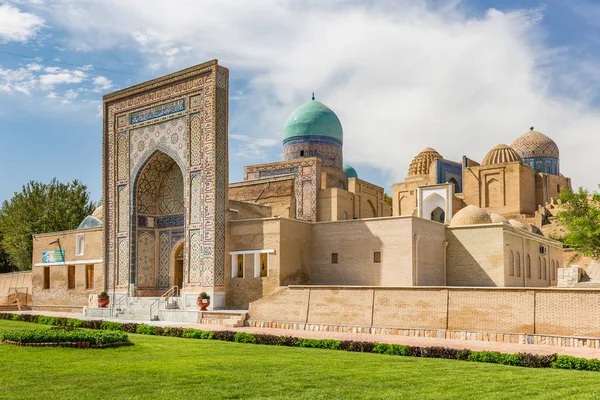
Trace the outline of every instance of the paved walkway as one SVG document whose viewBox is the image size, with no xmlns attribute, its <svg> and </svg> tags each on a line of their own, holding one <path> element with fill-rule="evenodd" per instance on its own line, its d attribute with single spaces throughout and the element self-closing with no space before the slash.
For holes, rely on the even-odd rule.
<svg viewBox="0 0 600 400">
<path fill-rule="evenodd" d="M 112 318 L 104 318 L 106 320 L 125 323 L 129 322 L 138 323 L 143 323 L 156 326 L 187 327 L 205 330 L 228 330 L 255 333 L 297 337 L 315 339 L 324 339 L 347 340 L 376 342 L 417 346 L 439 346 L 449 348 L 494 351 L 506 353 L 517 353 L 524 352 L 542 355 L 556 354 L 587 358 L 595 358 L 600 359 L 600 349 L 581 347 L 562 347 L 539 345 L 492 342 L 469 340 L 444 339 L 420 337 L 353 333 L 330 332 L 268 328 L 241 327 L 237 328 L 227 328 L 221 325 L 163 321 L 130 321 Z M 100 320 L 101 318 L 86 317 L 80 313 L 23 311 L 19 314 L 26 314 L 94 320 Z"/>
</svg>

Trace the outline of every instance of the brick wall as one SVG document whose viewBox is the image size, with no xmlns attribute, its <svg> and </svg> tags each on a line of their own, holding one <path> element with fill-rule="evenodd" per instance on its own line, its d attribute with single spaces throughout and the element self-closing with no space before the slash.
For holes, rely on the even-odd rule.
<svg viewBox="0 0 600 400">
<path fill-rule="evenodd" d="M 495 288 L 473 288 L 421 287 L 403 288 L 320 286 L 291 286 L 250 304 L 249 313 L 251 320 L 267 322 L 397 328 L 402 329 L 429 329 L 537 334 L 572 336 L 600 337 L 600 290 L 583 289 Z"/>
</svg>

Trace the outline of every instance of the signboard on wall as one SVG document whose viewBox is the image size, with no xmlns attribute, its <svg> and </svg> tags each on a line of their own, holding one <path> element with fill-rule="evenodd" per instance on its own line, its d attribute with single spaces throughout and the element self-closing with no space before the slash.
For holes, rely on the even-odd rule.
<svg viewBox="0 0 600 400">
<path fill-rule="evenodd" d="M 63 250 L 53 250 L 49 251 L 43 251 L 42 254 L 42 263 L 46 264 L 47 263 L 64 263 L 65 259 L 65 251 Z"/>
</svg>

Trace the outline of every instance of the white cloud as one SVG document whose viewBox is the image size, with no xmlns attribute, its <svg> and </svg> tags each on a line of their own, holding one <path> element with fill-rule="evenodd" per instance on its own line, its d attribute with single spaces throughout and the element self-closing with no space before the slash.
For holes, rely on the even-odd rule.
<svg viewBox="0 0 600 400">
<path fill-rule="evenodd" d="M 6 3 L 4 4 L 0 4 L 0 42 L 16 41 L 20 42 L 24 42 L 34 37 L 39 30 L 44 26 L 44 20 L 36 15 L 29 13 L 23 12 L 11 4 Z"/>
<path fill-rule="evenodd" d="M 21 94 L 30 95 L 32 90 L 36 87 L 36 79 L 32 72 L 26 68 L 12 69 L 4 69 L 0 67 L 0 93 L 2 92 L 10 94 L 21 93 Z"/>
<path fill-rule="evenodd" d="M 71 48 L 94 50 L 111 49 L 126 45 L 127 51 L 137 51 L 145 58 L 150 70 L 165 72 L 215 58 L 231 69 L 231 79 L 243 79 L 248 86 L 244 91 L 252 101 L 237 101 L 235 113 L 231 115 L 231 130 L 279 142 L 281 128 L 288 114 L 316 90 L 317 98 L 335 110 L 344 125 L 346 158 L 351 162 L 377 167 L 386 172 L 392 181 L 402 179 L 412 158 L 424 147 L 431 146 L 448 158 L 458 160 L 464 154 L 478 161 L 497 143 L 510 143 L 531 125 L 555 139 L 561 149 L 561 165 L 565 175 L 573 177 L 573 184 L 594 187 L 597 179 L 587 171 L 600 169 L 600 162 L 588 136 L 600 123 L 600 110 L 591 102 L 600 85 L 595 66 L 569 54 L 569 49 L 552 49 L 544 41 L 544 32 L 540 26 L 541 10 L 490 11 L 473 17 L 459 1 L 395 0 L 317 2 L 290 0 L 259 0 L 242 3 L 236 0 L 170 1 L 168 7 L 159 2 L 150 2 L 139 8 L 139 2 L 107 0 L 102 3 L 56 0 L 59 7 L 50 7 L 49 18 L 69 33 L 68 41 Z"/>
<path fill-rule="evenodd" d="M 49 73 L 40 75 L 39 78 L 40 86 L 43 90 L 52 89 L 57 85 L 64 84 L 75 84 L 80 83 L 86 78 L 86 74 L 84 72 L 77 70 L 71 70 L 51 68 L 46 68 L 46 72 L 51 72 Z"/>
<path fill-rule="evenodd" d="M 69 100 L 72 100 L 78 97 L 78 93 L 72 89 L 69 89 L 64 93 L 64 97 Z"/>
<path fill-rule="evenodd" d="M 107 78 L 103 76 L 98 76 L 93 79 L 94 90 L 92 91 L 97 92 L 105 91 L 112 88 L 114 86 L 112 81 Z"/>
</svg>

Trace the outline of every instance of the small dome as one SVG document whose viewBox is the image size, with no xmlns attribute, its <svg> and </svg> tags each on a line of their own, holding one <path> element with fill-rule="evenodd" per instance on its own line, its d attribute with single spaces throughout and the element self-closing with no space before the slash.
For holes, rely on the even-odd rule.
<svg viewBox="0 0 600 400">
<path fill-rule="evenodd" d="M 484 210 L 478 207 L 472 205 L 468 205 L 468 206 L 462 209 L 455 214 L 451 221 L 450 227 L 459 226 L 485 224 L 493 223 L 489 214 Z"/>
<path fill-rule="evenodd" d="M 528 231 L 529 230 L 527 226 L 519 221 L 512 219 L 508 220 L 508 222 L 510 225 L 517 229 Z"/>
<path fill-rule="evenodd" d="M 283 132 L 284 136 L 283 138 L 284 144 L 288 139 L 304 137 L 326 137 L 335 139 L 341 143 L 343 142 L 343 131 L 341 123 L 336 114 L 329 108 L 320 102 L 313 99 L 303 104 L 291 113 L 284 126 Z"/>
<path fill-rule="evenodd" d="M 492 212 L 490 213 L 489 213 L 491 220 L 494 223 L 509 223 L 507 219 L 498 213 Z"/>
<path fill-rule="evenodd" d="M 532 127 L 530 130 L 522 135 L 513 142 L 511 146 L 522 159 L 531 158 L 559 158 L 559 149 L 555 142 L 552 139 L 540 132 L 536 131 Z"/>
<path fill-rule="evenodd" d="M 104 214 L 103 205 L 99 205 L 94 211 L 91 215 L 99 220 L 102 221 L 104 220 Z"/>
<path fill-rule="evenodd" d="M 348 179 L 353 178 L 358 178 L 358 176 L 357 172 L 351 165 L 344 162 L 343 165 L 343 170 L 347 175 L 347 177 Z"/>
<path fill-rule="evenodd" d="M 504 144 L 499 144 L 489 151 L 484 158 L 481 165 L 488 165 L 504 163 L 517 162 L 515 161 L 522 162 L 522 160 L 518 153 L 512 148 Z"/>
<path fill-rule="evenodd" d="M 93 216 L 87 216 L 81 223 L 77 229 L 80 230 L 85 229 L 98 228 L 103 226 L 103 225 L 102 221 L 97 218 Z"/>
<path fill-rule="evenodd" d="M 412 161 L 409 167 L 408 176 L 424 175 L 429 174 L 430 168 L 433 163 L 438 159 L 444 158 L 435 150 L 429 147 L 427 147 L 420 152 Z"/>
</svg>

